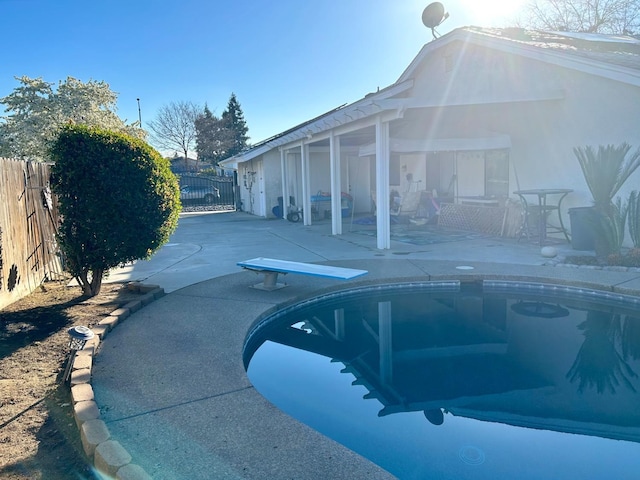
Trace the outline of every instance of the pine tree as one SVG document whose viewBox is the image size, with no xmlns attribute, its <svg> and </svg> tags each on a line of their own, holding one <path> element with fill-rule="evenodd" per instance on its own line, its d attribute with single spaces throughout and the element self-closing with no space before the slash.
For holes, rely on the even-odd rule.
<svg viewBox="0 0 640 480">
<path fill-rule="evenodd" d="M 226 109 L 220 118 L 216 117 L 206 105 L 202 114 L 199 115 L 195 122 L 196 134 L 196 148 L 199 160 L 216 166 L 220 160 L 230 157 L 246 149 L 248 145 L 247 127 L 241 107 L 234 93 L 232 93 Z"/>
<path fill-rule="evenodd" d="M 205 103 L 204 112 L 195 120 L 196 136 L 196 149 L 199 161 L 210 163 L 215 165 L 219 159 L 221 146 L 219 131 L 222 127 L 220 119 L 215 116 Z"/>
<path fill-rule="evenodd" d="M 230 142 L 224 156 L 226 158 L 233 156 L 247 148 L 249 136 L 247 136 L 248 128 L 240 104 L 237 99 L 235 93 L 232 93 L 228 102 L 226 110 L 222 113 L 222 119 L 224 127 L 229 130 L 231 135 Z"/>
</svg>

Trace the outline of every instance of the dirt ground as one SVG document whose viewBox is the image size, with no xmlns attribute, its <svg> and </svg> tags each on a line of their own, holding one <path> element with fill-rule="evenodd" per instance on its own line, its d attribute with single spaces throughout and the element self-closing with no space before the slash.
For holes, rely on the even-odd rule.
<svg viewBox="0 0 640 480">
<path fill-rule="evenodd" d="M 10 480 L 30 480 L 97 479 L 81 446 L 79 431 L 73 418 L 69 386 L 60 383 L 68 353 L 68 328 L 79 325 L 91 327 L 114 310 L 140 295 L 121 284 L 103 284 L 100 295 L 92 298 L 83 297 L 79 286 L 69 287 L 66 282 L 47 282 L 30 295 L 0 310 L 0 478 Z"/>
</svg>

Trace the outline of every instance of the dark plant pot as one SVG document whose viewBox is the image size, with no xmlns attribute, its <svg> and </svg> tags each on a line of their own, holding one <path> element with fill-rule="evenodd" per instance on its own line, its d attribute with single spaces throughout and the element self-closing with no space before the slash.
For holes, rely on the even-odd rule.
<svg viewBox="0 0 640 480">
<path fill-rule="evenodd" d="M 571 242 L 573 250 L 595 250 L 595 239 L 594 226 L 596 211 L 594 206 L 590 207 L 575 207 L 568 210 L 570 219 L 571 231 Z"/>
</svg>

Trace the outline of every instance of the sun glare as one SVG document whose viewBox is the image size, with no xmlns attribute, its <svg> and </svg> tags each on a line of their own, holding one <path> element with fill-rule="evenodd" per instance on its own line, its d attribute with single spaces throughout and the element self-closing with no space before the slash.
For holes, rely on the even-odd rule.
<svg viewBox="0 0 640 480">
<path fill-rule="evenodd" d="M 458 0 L 460 7 L 474 23 L 479 26 L 505 26 L 508 21 L 514 18 L 522 8 L 527 0 Z"/>
</svg>

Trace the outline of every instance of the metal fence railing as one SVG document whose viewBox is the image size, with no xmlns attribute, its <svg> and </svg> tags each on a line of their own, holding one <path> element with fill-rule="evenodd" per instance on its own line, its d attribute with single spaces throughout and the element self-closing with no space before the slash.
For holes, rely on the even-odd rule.
<svg viewBox="0 0 640 480">
<path fill-rule="evenodd" d="M 195 210 L 235 210 L 236 200 L 236 192 L 233 177 L 227 176 L 211 176 L 200 174 L 185 174 L 179 176 L 180 188 L 180 196 L 184 211 Z"/>
</svg>

